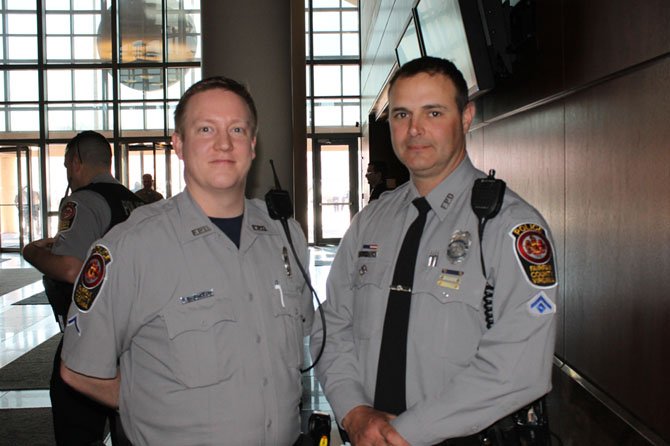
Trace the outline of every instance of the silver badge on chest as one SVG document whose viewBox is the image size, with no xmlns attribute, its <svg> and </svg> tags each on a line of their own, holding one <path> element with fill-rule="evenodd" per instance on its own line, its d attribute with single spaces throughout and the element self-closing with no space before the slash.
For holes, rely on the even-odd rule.
<svg viewBox="0 0 670 446">
<path fill-rule="evenodd" d="M 467 231 L 455 231 L 452 235 L 447 250 L 447 256 L 451 263 L 455 264 L 460 263 L 465 259 L 471 245 L 471 234 Z"/>
</svg>

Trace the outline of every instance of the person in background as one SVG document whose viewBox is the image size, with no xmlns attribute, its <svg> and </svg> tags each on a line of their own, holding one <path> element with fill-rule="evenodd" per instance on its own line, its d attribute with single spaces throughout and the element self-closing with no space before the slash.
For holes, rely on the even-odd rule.
<svg viewBox="0 0 670 446">
<path fill-rule="evenodd" d="M 271 218 L 264 202 L 244 198 L 248 172 L 256 155 L 257 111 L 248 89 L 230 78 L 214 77 L 197 82 L 185 92 L 175 110 L 175 131 L 171 141 L 177 155 L 184 163 L 185 191 L 171 198 L 137 210 L 125 224 L 116 227 L 94 245 L 75 287 L 60 368 L 67 383 L 110 407 L 119 408 L 125 431 L 133 445 L 292 445 L 300 434 L 301 371 L 304 336 L 309 334 L 314 311 L 310 291 L 296 264 L 308 265 L 308 249 L 304 234 L 295 219 L 287 222 L 299 260 L 295 258 L 280 221 Z"/>
<path fill-rule="evenodd" d="M 45 291 L 62 330 L 65 325 L 72 294 L 73 284 L 86 258 L 88 249 L 94 241 L 103 236 L 111 227 L 125 220 L 136 207 L 144 203 L 111 175 L 111 148 L 104 136 L 94 131 L 85 131 L 75 136 L 67 145 L 64 158 L 64 164 L 67 172 L 68 186 L 74 192 L 62 200 L 59 212 L 58 232 L 55 237 L 38 240 L 26 245 L 23 250 L 23 257 L 43 274 Z M 83 395 L 64 383 L 60 374 L 60 354 L 63 343 L 62 338 L 55 356 L 50 385 L 50 393 L 56 441 L 57 445 L 86 445 L 104 441 L 105 424 L 108 418 L 112 421 L 113 443 L 121 444 L 123 436 L 120 426 L 114 424 L 115 412 Z"/>
<path fill-rule="evenodd" d="M 154 189 L 154 182 L 151 174 L 146 173 L 142 177 L 142 182 L 143 188 L 134 193 L 144 202 L 148 204 L 164 199 L 163 195 Z"/>
<path fill-rule="evenodd" d="M 356 446 L 379 445 L 407 446 L 458 445 L 518 445 L 501 440 L 516 423 L 510 416 L 550 391 L 556 323 L 557 278 L 550 232 L 542 216 L 515 193 L 507 189 L 498 215 L 488 221 L 480 241 L 480 220 L 471 207 L 474 181 L 487 176 L 473 166 L 466 152 L 466 136 L 475 112 L 474 104 L 468 101 L 466 81 L 456 67 L 447 60 L 427 57 L 408 62 L 391 78 L 389 90 L 389 121 L 394 153 L 410 172 L 410 181 L 366 207 L 355 216 L 337 251 L 327 282 L 327 299 L 324 305 L 327 336 L 323 355 L 315 371 L 338 420 Z M 311 338 L 311 353 L 317 353 L 324 332 L 320 320 L 316 319 Z"/>
<path fill-rule="evenodd" d="M 366 178 L 370 186 L 370 196 L 369 201 L 377 200 L 382 193 L 388 190 L 386 182 L 387 172 L 387 164 L 381 161 L 371 161 L 368 165 L 366 174 Z"/>
</svg>

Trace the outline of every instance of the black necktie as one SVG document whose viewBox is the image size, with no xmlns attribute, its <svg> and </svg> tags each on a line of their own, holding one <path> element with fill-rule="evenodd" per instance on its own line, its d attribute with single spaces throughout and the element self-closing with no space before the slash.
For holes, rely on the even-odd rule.
<svg viewBox="0 0 670 446">
<path fill-rule="evenodd" d="M 387 306 L 383 330 L 377 376 L 374 408 L 397 415 L 406 410 L 406 384 L 405 380 L 406 370 L 407 336 L 413 280 L 417 254 L 428 211 L 432 208 L 423 196 L 412 201 L 420 213 L 408 228 L 397 258 Z"/>
</svg>

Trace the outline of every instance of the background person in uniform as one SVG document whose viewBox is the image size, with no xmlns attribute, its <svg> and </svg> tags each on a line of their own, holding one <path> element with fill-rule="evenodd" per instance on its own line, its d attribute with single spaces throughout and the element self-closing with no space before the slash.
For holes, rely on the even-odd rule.
<svg viewBox="0 0 670 446">
<path fill-rule="evenodd" d="M 62 372 L 68 383 L 112 407 L 119 407 L 125 431 L 134 445 L 292 445 L 300 433 L 301 367 L 303 360 L 303 336 L 309 333 L 314 310 L 309 292 L 279 221 L 270 219 L 264 201 L 244 199 L 247 176 L 255 155 L 257 116 L 254 102 L 246 88 L 231 79 L 216 77 L 199 81 L 186 91 L 176 109 L 172 145 L 184 165 L 185 191 L 169 199 L 137 210 L 126 223 L 117 227 L 95 244 L 76 286 L 65 338 Z M 308 264 L 308 250 L 304 235 L 296 221 L 289 220 L 291 236 L 303 266 Z"/>
<path fill-rule="evenodd" d="M 370 187 L 370 196 L 369 201 L 377 200 L 382 193 L 388 190 L 386 183 L 387 169 L 386 163 L 379 161 L 371 161 L 368 165 L 366 175 L 365 175 Z"/>
<path fill-rule="evenodd" d="M 108 231 L 111 227 L 127 218 L 131 211 L 142 203 L 134 194 L 118 182 L 111 174 L 111 147 L 103 135 L 92 131 L 85 131 L 74 137 L 67 145 L 64 160 L 69 187 L 74 192 L 61 201 L 58 232 L 55 237 L 38 240 L 26 245 L 23 251 L 24 258 L 44 274 L 44 284 L 47 295 L 62 329 L 70 304 L 73 284 L 86 258 L 90 245 Z M 63 382 L 59 372 L 62 339 L 56 354 L 50 385 L 50 393 L 57 445 L 87 445 L 104 440 L 104 429 L 107 418 L 114 419 L 114 412 L 79 393 Z M 113 439 L 117 445 L 116 433 L 112 425 Z"/>
<path fill-rule="evenodd" d="M 143 188 L 134 193 L 144 202 L 148 204 L 161 200 L 164 198 L 162 194 L 158 192 L 153 188 L 154 184 L 153 180 L 152 175 L 147 173 L 142 176 L 142 182 Z"/>
<path fill-rule="evenodd" d="M 473 167 L 466 152 L 465 137 L 474 116 L 474 104 L 467 102 L 467 87 L 462 75 L 450 61 L 424 57 L 405 64 L 390 81 L 389 104 L 390 131 L 395 154 L 410 171 L 411 181 L 386 194 L 384 200 L 367 205 L 354 219 L 339 248 L 327 282 L 326 318 L 327 342 L 321 361 L 316 365 L 317 375 L 337 418 L 357 446 L 373 445 L 497 444 L 481 443 L 478 435 L 472 436 L 550 391 L 551 370 L 554 347 L 556 280 L 549 231 L 541 215 L 512 191 L 507 190 L 499 215 L 487 222 L 482 247 L 487 277 L 483 275 L 478 234 L 478 220 L 470 206 L 473 181 L 486 175 Z M 406 348 L 400 385 L 395 389 L 377 392 L 379 378 L 394 367 L 380 363 L 386 335 L 387 306 L 392 308 L 390 294 L 409 299 Z M 412 201 L 424 196 L 429 206 L 409 289 L 393 284 L 394 269 L 404 235 L 419 213 Z M 379 408 L 378 400 L 400 397 L 402 407 L 393 413 Z M 483 297 L 487 280 L 495 287 L 491 312 L 484 311 Z M 312 353 L 318 351 L 323 329 L 317 317 L 311 339 Z M 493 318 L 492 328 L 487 328 L 486 313 Z M 471 436 L 457 442 L 444 440 Z M 414 259 L 397 259 L 401 265 Z M 405 349 L 400 342 L 391 349 Z M 391 326 L 391 331 L 403 329 L 399 326 Z"/>
</svg>

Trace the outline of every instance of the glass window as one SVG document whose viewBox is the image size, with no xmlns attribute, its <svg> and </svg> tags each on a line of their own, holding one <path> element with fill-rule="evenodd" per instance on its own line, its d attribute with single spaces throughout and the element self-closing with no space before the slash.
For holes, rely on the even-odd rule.
<svg viewBox="0 0 670 446">
<path fill-rule="evenodd" d="M 341 52 L 340 33 L 331 33 L 323 34 L 314 34 L 313 37 L 314 57 L 325 56 L 340 56 Z"/>
<path fill-rule="evenodd" d="M 0 71 L 0 102 L 4 102 L 6 100 L 5 95 L 5 78 L 7 75 L 7 71 Z"/>
<path fill-rule="evenodd" d="M 74 59 L 81 62 L 86 61 L 92 62 L 97 61 L 98 57 L 97 47 L 96 42 L 96 37 L 92 36 L 75 36 L 73 40 L 74 52 Z"/>
<path fill-rule="evenodd" d="M 344 65 L 343 68 L 343 77 L 342 81 L 343 91 L 343 95 L 348 96 L 358 96 L 360 93 L 360 69 L 359 65 Z"/>
<path fill-rule="evenodd" d="M 74 75 L 74 99 L 80 101 L 88 101 L 92 100 L 97 101 L 112 100 L 112 78 L 110 69 L 78 69 L 73 71 Z"/>
<path fill-rule="evenodd" d="M 343 102 L 343 106 L 342 110 L 343 116 L 343 126 L 356 126 L 360 121 L 360 100 L 356 99 L 356 100 L 345 99 Z"/>
<path fill-rule="evenodd" d="M 99 26 L 100 18 L 101 18 L 100 14 L 77 14 L 73 16 L 74 24 L 74 28 L 77 34 L 85 34 L 96 35 Z"/>
<path fill-rule="evenodd" d="M 37 31 L 37 20 L 35 14 L 7 14 L 7 34 L 28 35 L 36 35 Z"/>
<path fill-rule="evenodd" d="M 45 0 L 45 9 L 48 10 L 69 10 L 70 6 L 70 0 Z"/>
<path fill-rule="evenodd" d="M 125 103 L 121 105 L 121 133 L 128 136 L 129 131 L 137 130 L 160 129 L 164 128 L 164 110 L 162 104 L 152 103 Z"/>
<path fill-rule="evenodd" d="M 33 132 L 37 133 L 39 130 L 39 113 L 37 104 L 33 105 L 17 105 L 8 107 L 9 127 L 7 130 L 11 132 Z"/>
<path fill-rule="evenodd" d="M 70 37 L 46 37 L 46 47 L 47 61 L 68 61 L 72 60 L 71 43 Z"/>
<path fill-rule="evenodd" d="M 347 56 L 359 56 L 359 38 L 358 34 L 348 33 L 342 35 L 342 55 Z"/>
<path fill-rule="evenodd" d="M 314 122 L 314 126 L 342 126 L 341 103 L 338 101 L 328 99 L 324 100 L 315 99 Z"/>
<path fill-rule="evenodd" d="M 100 103 L 98 104 L 82 104 L 74 106 L 74 130 L 78 132 L 85 130 L 90 130 L 103 131 L 113 129 L 113 108 L 111 103 Z"/>
<path fill-rule="evenodd" d="M 59 14 L 47 13 L 46 16 L 46 34 L 51 35 L 68 35 L 71 33 L 70 24 L 70 16 L 65 14 Z"/>
<path fill-rule="evenodd" d="M 38 101 L 39 96 L 38 81 L 38 74 L 37 70 L 15 70 L 7 72 L 9 73 L 8 93 L 9 93 L 9 101 Z"/>
<path fill-rule="evenodd" d="M 167 98 L 174 99 L 179 99 L 188 87 L 201 80 L 201 71 L 200 67 L 193 67 L 189 68 L 170 68 L 167 70 L 168 82 L 168 87 Z"/>
<path fill-rule="evenodd" d="M 314 25 L 313 32 L 330 31 L 340 31 L 340 13 L 337 11 L 327 11 L 323 12 L 314 12 L 313 15 Z"/>
<path fill-rule="evenodd" d="M 37 37 L 25 37 L 9 36 L 7 39 L 7 57 L 8 61 L 24 61 L 28 62 L 37 61 Z"/>
<path fill-rule="evenodd" d="M 120 61 L 124 63 L 137 62 L 163 62 L 162 23 L 161 0 L 146 0 L 142 2 L 119 2 L 119 9 Z"/>
<path fill-rule="evenodd" d="M 313 9 L 328 8 L 339 8 L 341 4 L 340 5 L 340 0 L 313 0 L 312 4 L 313 8 Z"/>
<path fill-rule="evenodd" d="M 314 96 L 342 96 L 342 80 L 341 75 L 342 71 L 340 65 L 316 65 L 314 68 Z"/>
<path fill-rule="evenodd" d="M 51 70 L 46 72 L 47 88 L 47 93 L 46 97 L 48 101 L 70 101 L 73 99 L 72 90 L 72 70 Z"/>
<path fill-rule="evenodd" d="M 28 11 L 26 10 L 35 11 L 36 9 L 36 0 L 6 0 L 6 5 L 7 9 L 12 10 L 21 10 Z"/>
<path fill-rule="evenodd" d="M 182 62 L 200 60 L 200 50 L 198 43 L 200 16 L 199 14 L 187 14 L 183 11 L 173 10 L 168 10 L 168 23 L 167 44 L 168 60 L 171 62 Z"/>
<path fill-rule="evenodd" d="M 359 31 L 358 14 L 356 11 L 347 11 L 342 13 L 342 31 L 352 31 L 357 33 Z"/>
</svg>

